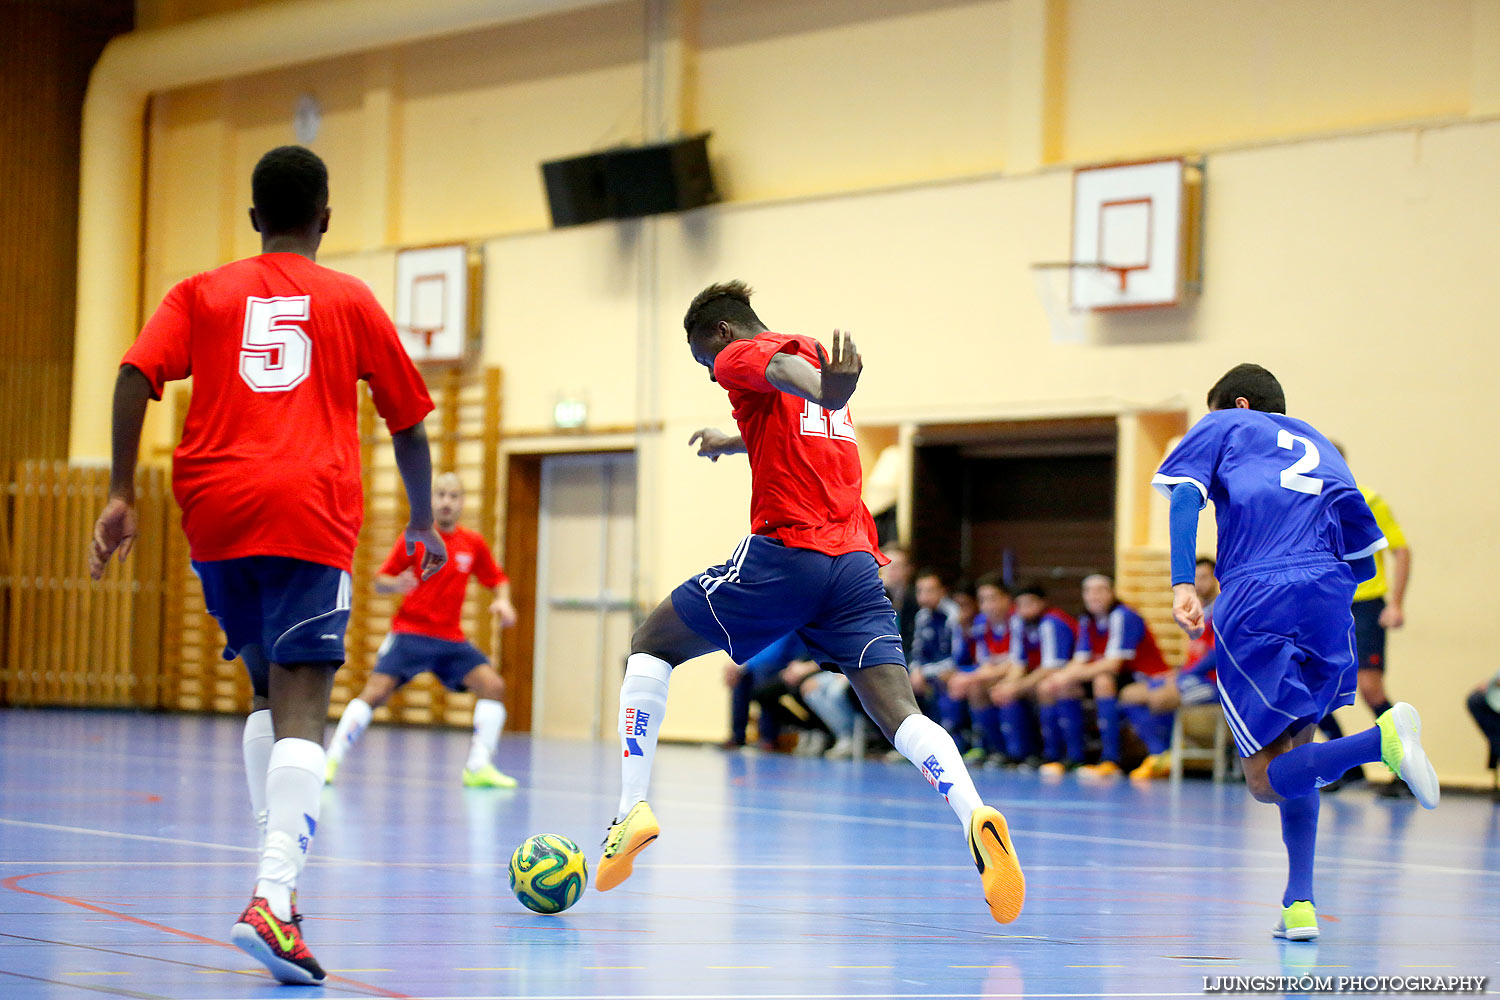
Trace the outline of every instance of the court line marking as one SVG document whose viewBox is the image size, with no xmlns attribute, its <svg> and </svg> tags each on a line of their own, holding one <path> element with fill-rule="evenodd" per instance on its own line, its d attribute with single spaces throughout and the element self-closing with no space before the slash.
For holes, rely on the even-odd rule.
<svg viewBox="0 0 1500 1000">
<path fill-rule="evenodd" d="M 108 986 L 98 986 L 72 982 L 67 982 L 0 969 L 0 975 L 67 988 L 134 998 L 138 1000 L 171 1000 L 160 994 L 145 993 Z"/>
<path fill-rule="evenodd" d="M 706 803 L 700 800 L 661 798 L 656 803 L 676 808 L 769 814 L 854 823 L 939 829 L 952 827 L 948 823 L 881 816 L 860 816 L 728 803 Z M 1207 850 L 1257 854 L 1284 861 L 1284 853 L 1220 844 L 1186 844 L 1163 841 L 1104 837 L 1039 830 L 1021 830 L 1012 826 L 1012 833 L 1045 839 L 1068 840 L 1158 849 L 1165 846 L 1186 850 Z M 612 800 L 613 793 L 568 790 L 551 786 L 521 784 L 517 790 L 533 795 Z M 1404 868 L 1439 874 L 1470 875 L 1496 875 L 1500 872 L 1484 869 L 1468 869 L 1405 862 Z M 1010 800 L 1007 808 L 1033 810 L 1043 819 L 1063 805 L 1043 798 Z M 425 787 L 450 787 L 453 782 L 419 777 L 385 776 L 381 780 L 384 785 L 415 785 Z M 1334 857 L 1324 861 L 1385 870 L 1390 866 L 1387 859 L 1357 859 Z M 180 758 L 147 754 L 113 753 L 111 757 L 118 760 L 135 759 L 152 763 L 175 762 Z M 1388 849 L 1389 841 L 1378 837 L 1352 834 L 1342 839 L 1362 841 L 1378 852 Z M 236 761 L 202 761 L 200 766 L 216 770 L 241 772 L 243 765 Z M 44 753 L 33 745 L 0 741 L 0 749 L 13 749 L 19 752 Z M 46 756 L 97 756 L 94 752 L 47 748 Z M 1175 825 L 1212 832 L 1219 827 L 1172 819 L 1168 821 Z M 896 801 L 905 807 L 920 808 L 916 803 L 901 799 Z M 786 789 L 783 794 L 796 794 L 795 789 Z M 1462 845 L 1446 845 L 1459 849 Z"/>
<path fill-rule="evenodd" d="M 259 848 L 244 846 L 131 833 L 0 817 L 0 824 L 27 828 L 138 841 L 225 850 L 259 856 Z M 320 860 L 341 864 L 364 866 L 381 866 L 381 862 L 343 858 L 335 856 L 323 856 Z"/>
<path fill-rule="evenodd" d="M 33 895 L 85 909 L 121 920 L 198 942 L 232 950 L 239 953 L 239 949 L 231 943 L 210 938 L 177 928 L 136 917 L 73 897 L 23 887 L 19 883 L 30 878 L 67 873 L 40 871 L 22 875 L 11 876 L 0 881 L 0 887 L 16 892 Z M 369 984 L 336 976 L 330 976 L 355 990 L 400 1000 L 413 1000 L 406 995 Z M 126 864 L 116 867 L 130 867 Z"/>
<path fill-rule="evenodd" d="M 970 990 L 962 992 L 932 993 L 875 993 L 866 991 L 857 993 L 723 994 L 605 994 L 601 993 L 525 995 L 520 997 L 510 994 L 474 995 L 423 995 L 422 1000 L 1024 1000 L 1029 997 L 1044 1000 L 1073 1000 L 1077 998 L 1098 998 L 1102 1000 L 1130 1000 L 1134 998 L 1159 998 L 1202 997 L 1202 992 L 1099 992 L 992 992 Z"/>
</svg>

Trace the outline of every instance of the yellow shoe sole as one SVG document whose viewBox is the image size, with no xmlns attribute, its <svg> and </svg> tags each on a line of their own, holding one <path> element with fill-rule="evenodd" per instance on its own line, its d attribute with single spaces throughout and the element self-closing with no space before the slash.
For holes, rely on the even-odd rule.
<svg viewBox="0 0 1500 1000">
<path fill-rule="evenodd" d="M 982 806 L 971 815 L 969 827 L 969 845 L 983 884 L 985 900 L 995 921 L 1007 925 L 1017 919 L 1024 905 L 1025 879 L 1013 846 L 1006 821 L 999 811 L 987 806 Z"/>
<path fill-rule="evenodd" d="M 643 802 L 637 804 L 621 823 L 627 824 L 627 831 L 621 844 L 613 856 L 602 856 L 596 868 L 595 887 L 597 891 L 607 891 L 619 885 L 632 875 L 634 857 L 656 840 L 660 833 L 659 824 L 648 806 Z"/>
</svg>

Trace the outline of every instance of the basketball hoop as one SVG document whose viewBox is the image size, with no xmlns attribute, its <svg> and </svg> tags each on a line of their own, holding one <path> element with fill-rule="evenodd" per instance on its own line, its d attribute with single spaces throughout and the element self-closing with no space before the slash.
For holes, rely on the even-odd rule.
<svg viewBox="0 0 1500 1000">
<path fill-rule="evenodd" d="M 1084 261 L 1045 261 L 1030 264 L 1030 269 L 1037 294 L 1046 315 L 1054 344 L 1081 344 L 1087 342 L 1092 310 L 1076 307 L 1075 285 L 1079 275 L 1095 281 L 1103 279 L 1112 283 L 1117 279 L 1121 295 L 1127 290 L 1130 272 L 1139 268 L 1131 265 L 1124 266 Z"/>
</svg>

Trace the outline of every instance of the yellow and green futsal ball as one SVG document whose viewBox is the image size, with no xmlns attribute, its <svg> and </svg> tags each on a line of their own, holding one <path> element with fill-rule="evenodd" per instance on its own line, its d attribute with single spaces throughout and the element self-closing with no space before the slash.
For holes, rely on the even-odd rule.
<svg viewBox="0 0 1500 1000">
<path fill-rule="evenodd" d="M 560 835 L 542 834 L 530 838 L 517 847 L 510 860 L 509 875 L 511 888 L 518 900 L 526 907 L 538 913 L 551 914 L 561 913 L 576 903 L 588 882 L 588 869 L 586 859 L 576 843 Z"/>
</svg>

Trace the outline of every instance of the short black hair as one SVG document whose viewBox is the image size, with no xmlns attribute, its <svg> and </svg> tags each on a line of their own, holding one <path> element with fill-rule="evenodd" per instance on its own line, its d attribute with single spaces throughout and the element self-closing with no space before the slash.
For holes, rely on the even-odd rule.
<svg viewBox="0 0 1500 1000">
<path fill-rule="evenodd" d="M 275 148 L 266 153 L 257 163 L 252 173 L 252 201 L 264 231 L 270 233 L 283 233 L 304 229 L 317 220 L 328 204 L 328 172 L 325 164 L 314 152 L 302 146 L 289 145 Z"/>
<path fill-rule="evenodd" d="M 1014 591 L 1013 596 L 1018 597 L 1029 595 L 1034 596 L 1044 601 L 1046 600 L 1046 593 L 1042 583 L 1035 581 L 1028 581 L 1020 586 Z"/>
<path fill-rule="evenodd" d="M 930 566 L 920 568 L 913 577 L 913 581 L 919 581 L 923 579 L 932 578 L 936 579 L 940 585 L 947 586 L 947 582 L 943 573 L 937 568 Z"/>
<path fill-rule="evenodd" d="M 977 588 L 975 582 L 971 579 L 967 577 L 960 577 L 950 588 L 951 593 L 957 595 L 964 595 L 973 598 L 977 597 Z"/>
<path fill-rule="evenodd" d="M 1212 410 L 1232 409 L 1236 399 L 1242 397 L 1248 401 L 1251 409 L 1264 412 L 1286 414 L 1285 394 L 1279 382 L 1274 375 L 1262 366 L 1251 363 L 1242 363 L 1231 369 L 1216 382 L 1207 395 L 1207 405 Z"/>
<path fill-rule="evenodd" d="M 1213 557 L 1205 555 L 1199 555 L 1196 561 L 1195 566 L 1207 565 L 1211 569 L 1216 569 L 1216 561 Z"/>
<path fill-rule="evenodd" d="M 754 291 L 742 280 L 733 280 L 708 286 L 693 299 L 684 318 L 684 327 L 689 338 L 706 331 L 721 322 L 726 321 L 734 325 L 750 328 L 765 327 L 748 302 Z"/>
<path fill-rule="evenodd" d="M 1009 596 L 1011 592 L 1004 580 L 1003 575 L 997 572 L 983 574 L 976 580 L 975 589 L 983 587 L 992 587 Z"/>
</svg>

